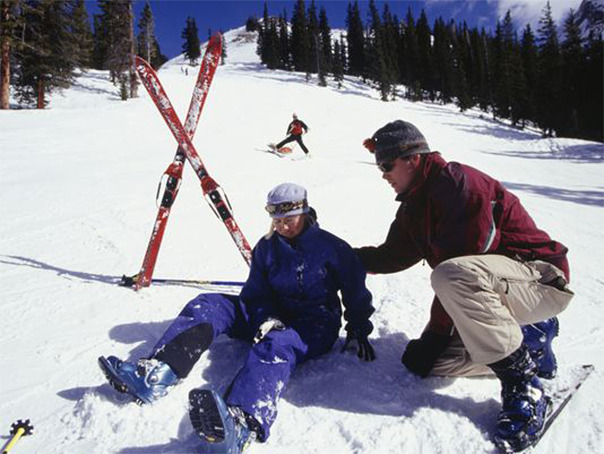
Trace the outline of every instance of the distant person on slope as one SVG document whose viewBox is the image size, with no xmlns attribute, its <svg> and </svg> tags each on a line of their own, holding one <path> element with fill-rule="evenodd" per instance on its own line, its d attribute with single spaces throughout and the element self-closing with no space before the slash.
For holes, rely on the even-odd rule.
<svg viewBox="0 0 604 454">
<path fill-rule="evenodd" d="M 254 440 L 265 441 L 277 414 L 277 402 L 296 366 L 330 351 L 337 339 L 341 327 L 342 307 L 337 293 L 341 291 L 347 335 L 344 349 L 350 344 L 356 346 L 358 358 L 370 362 L 376 357 L 368 339 L 373 327 L 369 319 L 373 311 L 371 294 L 365 286 L 365 272 L 357 256 L 346 242 L 320 228 L 307 201 L 307 192 L 303 187 L 285 182 L 269 192 L 266 208 L 272 220 L 269 233 L 261 238 L 254 249 L 249 276 L 239 296 L 220 294 L 201 294 L 187 304 L 160 339 L 149 357 L 134 363 L 120 360 L 113 356 L 99 358 L 99 364 L 110 382 L 118 391 L 128 393 L 140 402 L 151 403 L 165 395 L 170 388 L 188 375 L 200 357 L 220 334 L 248 341 L 251 347 L 247 359 L 223 396 L 214 390 L 194 389 L 189 394 L 189 416 L 202 444 L 201 452 L 240 453 L 248 443 Z"/>
<path fill-rule="evenodd" d="M 495 374 L 502 383 L 502 408 L 494 436 L 495 443 L 507 450 L 521 450 L 535 442 L 542 430 L 549 400 L 538 377 L 552 379 L 558 367 L 550 344 L 558 332 L 557 314 L 565 309 L 574 295 L 568 288 L 569 272 L 566 248 L 537 227 L 518 199 L 498 181 L 472 167 L 454 162 L 447 163 L 438 152 L 431 152 L 425 138 L 415 126 L 401 119 L 381 127 L 364 145 L 373 152 L 382 176 L 397 194 L 396 199 L 401 203 L 384 243 L 376 247 L 355 249 L 367 271 L 373 273 L 393 273 L 406 269 L 425 259 L 432 268 L 431 283 L 435 293 L 429 321 L 420 338 L 409 341 L 401 361 L 413 373 L 425 378 L 429 375 L 460 376 Z"/>
<path fill-rule="evenodd" d="M 294 141 L 298 143 L 306 155 L 310 157 L 310 153 L 302 140 L 302 135 L 308 132 L 309 130 L 308 126 L 301 120 L 299 120 L 297 114 L 293 113 L 293 118 L 292 122 L 288 125 L 286 133 L 287 137 L 282 141 L 276 145 L 271 145 L 271 149 L 272 148 L 278 151 L 285 145 Z"/>
</svg>

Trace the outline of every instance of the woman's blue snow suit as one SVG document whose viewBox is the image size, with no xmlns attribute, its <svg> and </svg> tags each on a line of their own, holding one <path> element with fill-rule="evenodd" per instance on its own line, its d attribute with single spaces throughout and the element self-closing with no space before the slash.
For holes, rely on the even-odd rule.
<svg viewBox="0 0 604 454">
<path fill-rule="evenodd" d="M 180 377 L 186 376 L 201 355 L 219 334 L 251 341 L 259 326 L 269 318 L 277 318 L 286 324 L 287 329 L 270 331 L 259 343 L 253 344 L 247 360 L 234 379 L 225 398 L 227 404 L 237 406 L 257 420 L 263 430 L 258 434 L 260 442 L 266 440 L 277 413 L 276 404 L 296 365 L 328 352 L 338 338 L 342 313 L 338 291 L 341 291 L 348 331 L 361 336 L 367 336 L 373 328 L 369 318 L 374 310 L 371 304 L 372 297 L 365 285 L 366 273 L 357 256 L 346 242 L 314 225 L 309 226 L 290 243 L 276 232 L 269 238 L 262 238 L 254 249 L 250 273 L 239 297 L 222 294 L 201 294 L 186 305 L 156 345 L 152 357 L 168 363 Z"/>
</svg>

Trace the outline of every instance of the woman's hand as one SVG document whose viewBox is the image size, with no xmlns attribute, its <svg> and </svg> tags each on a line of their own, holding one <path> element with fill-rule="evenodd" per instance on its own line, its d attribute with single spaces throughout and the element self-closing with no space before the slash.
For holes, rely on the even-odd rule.
<svg viewBox="0 0 604 454">
<path fill-rule="evenodd" d="M 284 330 L 286 327 L 284 323 L 280 320 L 275 318 L 269 318 L 261 324 L 254 338 L 253 342 L 256 343 L 260 342 L 270 331 L 275 330 Z"/>
<path fill-rule="evenodd" d="M 349 345 L 352 341 L 356 341 L 357 345 L 357 355 L 361 360 L 366 361 L 372 361 L 376 358 L 374 350 L 372 346 L 369 341 L 367 336 L 359 335 L 352 332 L 348 332 L 344 345 L 341 350 L 342 353 L 348 349 Z"/>
</svg>

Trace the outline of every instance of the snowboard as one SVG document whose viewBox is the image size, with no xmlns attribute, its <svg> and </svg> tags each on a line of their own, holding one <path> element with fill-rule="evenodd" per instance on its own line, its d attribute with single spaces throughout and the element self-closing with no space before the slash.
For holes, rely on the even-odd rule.
<svg viewBox="0 0 604 454">
<path fill-rule="evenodd" d="M 550 408 L 544 422 L 543 430 L 532 444 L 523 450 L 518 451 L 507 445 L 496 445 L 500 453 L 508 453 L 517 452 L 528 453 L 532 451 L 539 442 L 546 434 L 563 410 L 585 381 L 587 380 L 594 369 L 594 365 L 582 365 L 571 369 L 569 376 L 559 377 L 553 380 L 543 380 L 545 394 L 551 399 Z"/>
</svg>

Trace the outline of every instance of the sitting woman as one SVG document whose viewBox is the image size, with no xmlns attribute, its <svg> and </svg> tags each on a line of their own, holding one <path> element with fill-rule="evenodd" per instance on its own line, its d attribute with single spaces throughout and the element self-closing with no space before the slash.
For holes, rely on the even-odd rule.
<svg viewBox="0 0 604 454">
<path fill-rule="evenodd" d="M 207 452 L 240 453 L 248 443 L 255 439 L 264 442 L 276 417 L 276 404 L 297 364 L 328 353 L 338 338 L 343 310 L 337 292 L 341 292 L 347 331 L 346 344 L 356 340 L 358 357 L 369 362 L 375 358 L 373 350 L 367 339 L 373 328 L 369 318 L 373 311 L 371 294 L 365 286 L 366 273 L 357 256 L 346 242 L 319 228 L 307 201 L 307 192 L 303 187 L 287 182 L 274 188 L 269 194 L 266 208 L 272 219 L 271 230 L 254 248 L 250 273 L 239 297 L 222 294 L 201 294 L 186 305 L 158 342 L 149 358 L 139 360 L 136 364 L 120 360 L 113 356 L 99 358 L 99 363 L 108 380 L 118 391 L 130 394 L 139 402 L 150 403 L 167 393 L 169 388 L 188 375 L 196 362 L 216 337 L 222 334 L 251 342 L 251 348 L 248 357 L 223 396 L 210 389 L 194 389 L 189 394 L 189 417 Z"/>
</svg>

